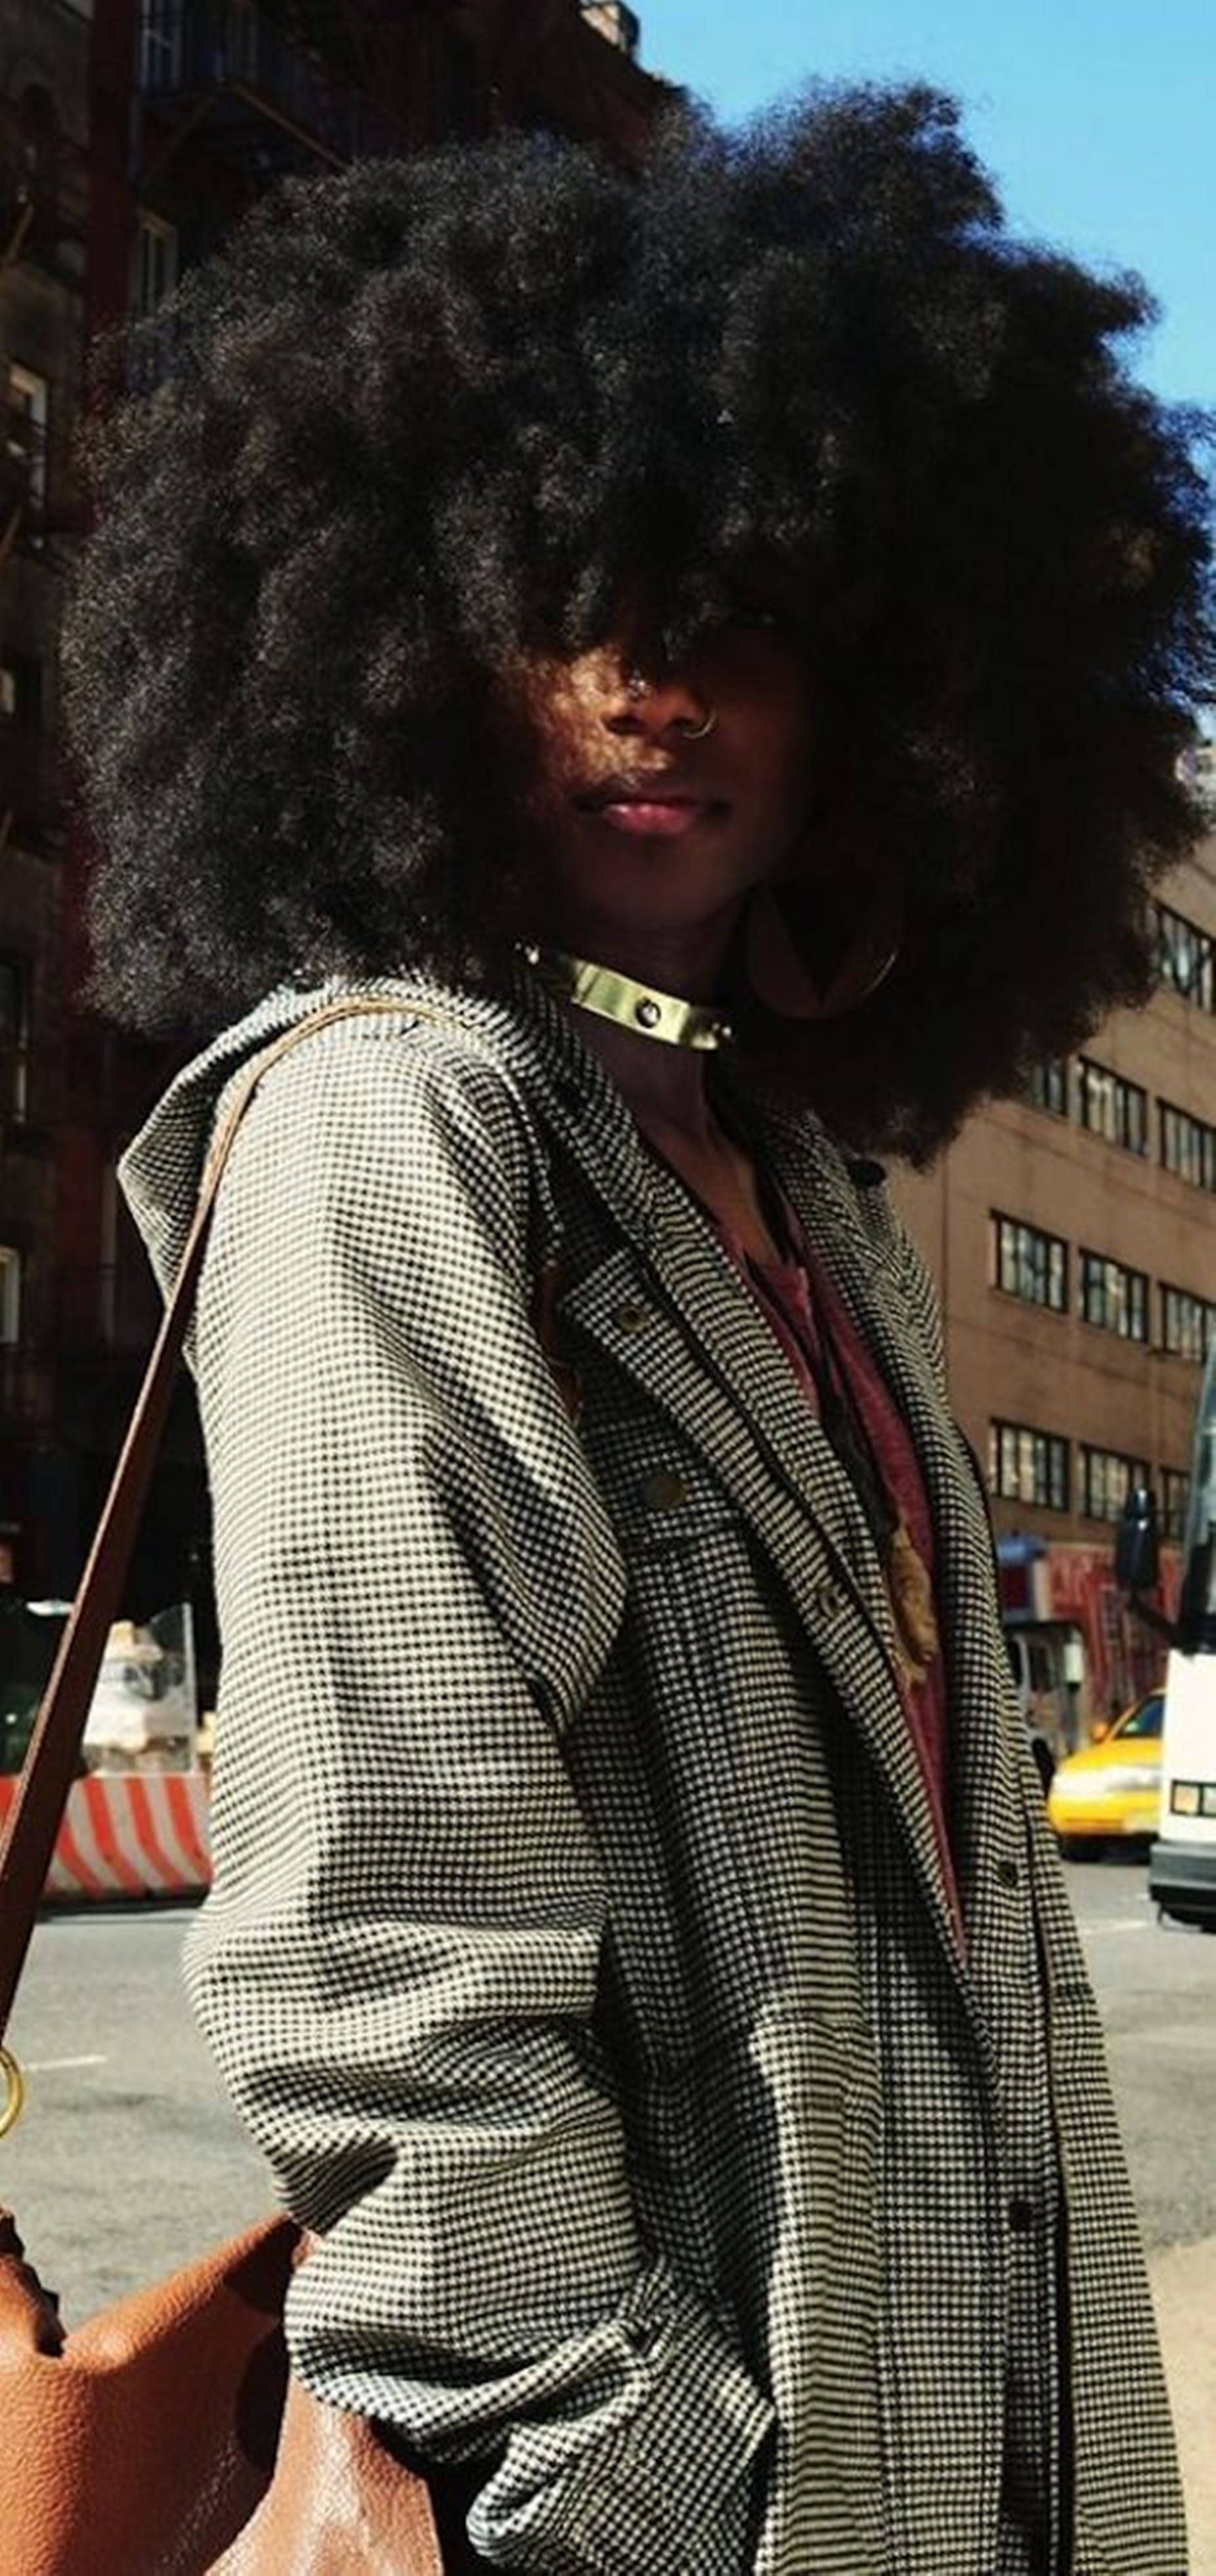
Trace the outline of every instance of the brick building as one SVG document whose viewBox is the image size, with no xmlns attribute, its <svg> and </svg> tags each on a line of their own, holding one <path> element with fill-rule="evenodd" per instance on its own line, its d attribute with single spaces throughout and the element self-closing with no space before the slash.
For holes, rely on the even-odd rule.
<svg viewBox="0 0 1216 2576">
<path fill-rule="evenodd" d="M 81 982 L 88 839 L 64 814 L 56 761 L 55 653 L 63 575 L 82 522 L 69 465 L 85 348 L 99 331 L 154 312 L 183 269 L 210 253 L 245 206 L 284 171 L 325 171 L 369 152 L 406 151 L 515 125 L 592 137 L 628 162 L 671 89 L 640 68 L 638 19 L 615 0 L 247 0 L 0 0 L 0 363 L 5 405 L 0 451 L 0 1517 L 0 1579 L 31 1595 L 72 1589 L 129 1411 L 156 1316 L 145 1262 L 120 1207 L 114 1174 L 121 1149 L 172 1069 L 164 1052 L 121 1040 L 69 1005 Z M 130 1588 L 141 1610 L 176 1596 L 207 1543 L 198 1435 L 188 1388 L 181 1389 Z"/>
<path fill-rule="evenodd" d="M 0 613 L 0 1582 L 11 1571 L 29 1522 L 47 1510 L 55 1400 L 53 1352 L 62 1319 L 51 1251 L 56 1219 L 56 1124 L 62 1108 L 65 1031 L 61 959 L 66 907 L 66 843 L 57 758 L 54 651 L 62 576 L 80 520 L 70 472 L 70 430 L 79 403 L 87 245 L 88 19 L 67 0 L 0 0 Z"/>
<path fill-rule="evenodd" d="M 1161 1645 L 1125 1615 L 1112 1581 L 1113 1532 L 1132 1479 L 1152 1484 L 1164 1539 L 1181 1540 L 1201 1364 L 1216 1318 L 1216 836 L 1175 874 L 1156 909 L 1160 987 L 1146 1011 L 1117 1014 L 1076 1060 L 1041 1067 L 1028 1100 L 1000 1105 L 975 1118 L 928 1175 L 902 1175 L 896 1195 L 940 1286 L 954 1405 L 987 1477 L 1011 1605 L 1026 1593 L 1025 1613 L 1094 1631 L 1094 1699 L 1124 1698 L 1156 1677 Z"/>
</svg>

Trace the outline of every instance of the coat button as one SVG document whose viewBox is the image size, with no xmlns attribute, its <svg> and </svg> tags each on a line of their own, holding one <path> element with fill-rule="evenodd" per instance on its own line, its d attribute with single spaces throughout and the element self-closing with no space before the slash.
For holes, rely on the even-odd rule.
<svg viewBox="0 0 1216 2576">
<path fill-rule="evenodd" d="M 1018 1884 L 1019 1874 L 1017 1864 L 1010 1859 L 1001 1859 L 997 1865 L 997 1877 L 1002 1886 L 1012 1889 Z"/>
<path fill-rule="evenodd" d="M 1008 2208 L 1008 2221 L 1011 2232 L 1020 2235 L 1030 2234 L 1035 2224 L 1035 2212 L 1033 2202 L 1021 2196 L 1015 2196 L 1010 2200 Z"/>
<path fill-rule="evenodd" d="M 688 1490 L 685 1480 L 676 1470 L 664 1469 L 651 1474 L 644 1482 L 643 1497 L 648 1508 L 661 1513 L 671 1513 L 681 1508 L 688 1501 Z"/>
<path fill-rule="evenodd" d="M 826 1620 L 836 1617 L 844 1605 L 844 1597 L 838 1585 L 830 1580 L 819 1583 L 814 1595 L 814 1606 L 819 1615 Z"/>
<path fill-rule="evenodd" d="M 646 1307 L 637 1301 L 630 1300 L 622 1303 L 614 1310 L 612 1320 L 619 1331 L 631 1335 L 639 1331 L 646 1321 Z"/>
</svg>

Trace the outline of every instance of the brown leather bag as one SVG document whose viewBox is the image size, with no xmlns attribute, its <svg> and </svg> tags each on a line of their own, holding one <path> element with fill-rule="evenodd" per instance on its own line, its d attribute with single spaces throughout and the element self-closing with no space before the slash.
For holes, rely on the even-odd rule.
<svg viewBox="0 0 1216 2576">
<path fill-rule="evenodd" d="M 177 2274 L 120 2302 L 69 2335 L 25 2256 L 10 2214 L 0 2210 L 0 2563 L 10 2576 L 338 2576 L 460 2576 L 479 2565 L 453 2508 L 462 2480 L 426 2482 L 389 2454 L 369 2423 L 319 2402 L 289 2376 L 281 2321 L 287 2284 L 307 2245 L 289 2220 L 271 2219 Z M 244 1108 L 269 1065 L 317 1028 L 355 1011 L 401 1008 L 388 1002 L 335 1003 L 296 1025 L 253 1062 L 208 1161 L 193 1228 L 39 1718 L 0 1852 L 0 2043 L 21 1972 L 109 1628 L 114 1619 L 188 1320 L 219 1180 Z M 19 2070 L 0 2045 L 0 2129 L 1 2137 L 20 2104 Z"/>
</svg>

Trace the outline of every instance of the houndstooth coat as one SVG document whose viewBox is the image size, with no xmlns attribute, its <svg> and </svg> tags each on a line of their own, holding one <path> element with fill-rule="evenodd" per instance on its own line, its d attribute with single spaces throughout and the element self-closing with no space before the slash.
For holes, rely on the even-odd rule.
<svg viewBox="0 0 1216 2576">
<path fill-rule="evenodd" d="M 491 2564 L 582 2576 L 1185 2576 L 1186 2554 L 1165 2393 L 1094 2006 L 1007 1677 L 983 1494 L 945 1402 L 933 1298 L 874 1168 L 844 1159 L 814 1123 L 740 1092 L 735 1099 L 904 1406 L 934 1505 L 956 1746 L 955 1827 L 969 1951 L 960 1957 L 893 1666 L 889 1610 L 865 1519 L 761 1312 L 681 1185 L 648 1155 L 609 1076 L 523 972 L 506 1002 L 407 981 L 275 995 L 178 1078 L 123 1163 L 124 1187 L 163 1280 L 179 1259 L 214 1118 L 238 1068 L 290 1022 L 347 991 L 399 1006 L 314 1032 L 267 1074 L 236 1139 L 201 1283 L 194 1354 L 213 1490 L 223 1667 L 214 1768 L 215 1886 L 188 1939 L 187 1983 L 224 2075 L 294 2214 L 323 2239 L 289 2294 L 293 2366 L 323 2396 L 379 2419 L 427 2456 L 481 2464 L 470 2531 Z"/>
</svg>

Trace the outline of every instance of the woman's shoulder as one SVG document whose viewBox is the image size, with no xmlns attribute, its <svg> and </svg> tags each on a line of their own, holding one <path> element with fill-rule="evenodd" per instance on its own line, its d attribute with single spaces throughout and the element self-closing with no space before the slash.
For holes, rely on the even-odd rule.
<svg viewBox="0 0 1216 2576">
<path fill-rule="evenodd" d="M 387 1220 L 392 1208 L 430 1192 L 452 1206 L 462 1195 L 501 1225 L 523 1220 L 536 1149 L 519 1089 L 486 1036 L 474 997 L 431 983 L 388 977 L 364 984 L 333 978 L 311 989 L 281 988 L 220 1034 L 176 1076 L 122 1160 L 119 1174 L 129 1206 L 162 1275 L 181 1252 L 214 1145 L 240 1109 L 223 1198 L 256 1204 L 262 1224 L 305 1205 L 318 1220 L 351 1201 Z"/>
<path fill-rule="evenodd" d="M 318 1150 L 352 1148 L 400 1155 L 418 1129 L 431 1130 L 454 1123 L 472 1152 L 480 1141 L 508 1151 L 526 1116 L 515 1082 L 470 1015 L 469 996 L 445 988 L 385 982 L 374 985 L 327 985 L 299 999 L 299 1007 L 269 1026 L 246 1024 L 253 1038 L 216 1095 L 213 1128 L 218 1130 L 245 1083 L 254 1082 L 253 1098 L 267 1121 L 301 1123 Z"/>
</svg>

